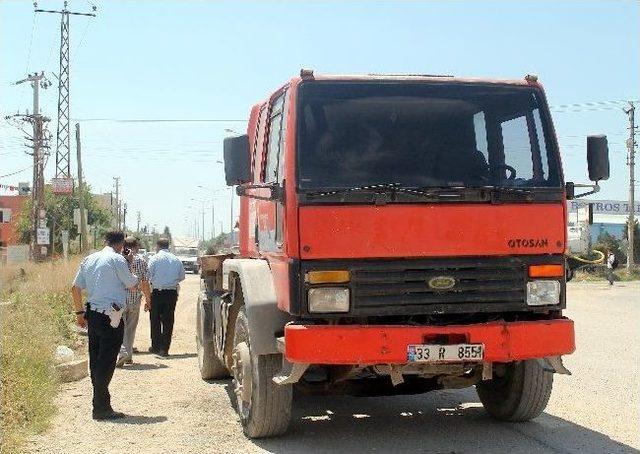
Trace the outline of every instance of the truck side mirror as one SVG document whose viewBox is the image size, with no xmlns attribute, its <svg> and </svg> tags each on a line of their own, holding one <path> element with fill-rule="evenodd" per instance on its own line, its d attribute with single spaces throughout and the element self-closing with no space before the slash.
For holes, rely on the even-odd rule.
<svg viewBox="0 0 640 454">
<path fill-rule="evenodd" d="M 251 170 L 249 144 L 248 139 L 248 135 L 241 135 L 241 136 L 225 138 L 223 142 L 223 150 L 224 162 L 225 178 L 227 186 L 239 185 L 251 181 Z"/>
<path fill-rule="evenodd" d="M 587 137 L 587 155 L 589 178 L 592 181 L 597 182 L 601 180 L 607 180 L 610 174 L 609 157 L 607 138 L 606 135 L 591 135 Z"/>
</svg>

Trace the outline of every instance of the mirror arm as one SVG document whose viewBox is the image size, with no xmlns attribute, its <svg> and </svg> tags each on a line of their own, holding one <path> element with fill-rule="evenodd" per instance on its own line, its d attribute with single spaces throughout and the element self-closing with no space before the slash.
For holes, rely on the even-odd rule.
<svg viewBox="0 0 640 454">
<path fill-rule="evenodd" d="M 278 184 L 276 183 L 270 183 L 266 184 L 262 183 L 254 184 L 240 185 L 236 187 L 236 195 L 243 196 L 259 200 L 270 201 L 280 199 L 282 192 Z M 247 190 L 251 190 L 254 189 L 271 189 L 271 196 L 261 196 L 247 193 Z M 273 195 L 276 194 L 276 197 Z"/>
<path fill-rule="evenodd" d="M 579 198 L 594 194 L 600 191 L 600 187 L 597 182 L 594 184 L 574 184 L 574 187 L 589 188 L 593 189 L 592 190 L 584 193 L 574 195 L 573 198 Z"/>
</svg>

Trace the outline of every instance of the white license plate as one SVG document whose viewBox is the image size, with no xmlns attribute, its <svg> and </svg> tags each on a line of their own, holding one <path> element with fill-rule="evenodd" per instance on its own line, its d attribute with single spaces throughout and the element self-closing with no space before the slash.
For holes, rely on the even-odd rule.
<svg viewBox="0 0 640 454">
<path fill-rule="evenodd" d="M 482 361 L 484 354 L 484 344 L 454 344 L 450 345 L 420 344 L 412 344 L 408 346 L 408 352 L 407 356 L 409 362 L 459 362 Z"/>
</svg>

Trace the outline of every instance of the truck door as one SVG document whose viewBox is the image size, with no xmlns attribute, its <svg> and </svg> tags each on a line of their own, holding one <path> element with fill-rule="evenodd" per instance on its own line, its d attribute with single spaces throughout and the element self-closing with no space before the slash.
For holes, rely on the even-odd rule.
<svg viewBox="0 0 640 454">
<path fill-rule="evenodd" d="M 265 154 L 262 177 L 262 183 L 277 183 L 282 186 L 284 173 L 283 168 L 284 161 L 283 156 L 286 124 L 284 120 L 286 116 L 286 105 L 285 98 L 286 92 L 282 92 L 278 97 L 273 100 L 269 114 L 268 128 Z M 281 251 L 283 243 L 284 207 L 282 201 L 260 201 L 258 215 L 258 244 L 261 252 L 272 252 Z"/>
</svg>

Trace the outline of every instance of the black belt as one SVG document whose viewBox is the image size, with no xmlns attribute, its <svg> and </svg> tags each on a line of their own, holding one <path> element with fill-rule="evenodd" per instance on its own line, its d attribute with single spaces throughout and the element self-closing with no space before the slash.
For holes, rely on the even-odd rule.
<svg viewBox="0 0 640 454">
<path fill-rule="evenodd" d="M 102 314 L 107 315 L 110 310 L 111 309 L 97 309 L 91 308 L 91 303 L 87 302 L 86 305 L 87 310 L 88 310 Z M 123 307 L 119 307 L 121 310 L 124 306 Z"/>
</svg>

